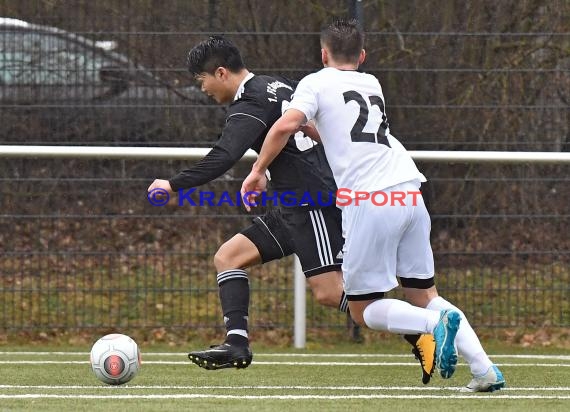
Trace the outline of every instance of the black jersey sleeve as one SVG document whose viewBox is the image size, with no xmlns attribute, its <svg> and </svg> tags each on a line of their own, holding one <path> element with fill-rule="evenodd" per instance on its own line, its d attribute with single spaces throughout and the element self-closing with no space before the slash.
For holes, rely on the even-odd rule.
<svg viewBox="0 0 570 412">
<path fill-rule="evenodd" d="M 234 165 L 233 157 L 225 150 L 215 145 L 208 154 L 191 168 L 184 170 L 169 180 L 172 190 L 177 191 L 181 189 L 187 189 L 205 184 L 213 180 L 222 175 Z"/>
<path fill-rule="evenodd" d="M 187 189 L 205 184 L 221 176 L 238 162 L 248 149 L 256 147 L 263 138 L 266 127 L 265 123 L 257 117 L 240 113 L 229 115 L 221 136 L 216 144 L 209 153 L 192 167 L 181 172 L 169 180 L 171 186 L 174 191 L 182 189 Z"/>
</svg>

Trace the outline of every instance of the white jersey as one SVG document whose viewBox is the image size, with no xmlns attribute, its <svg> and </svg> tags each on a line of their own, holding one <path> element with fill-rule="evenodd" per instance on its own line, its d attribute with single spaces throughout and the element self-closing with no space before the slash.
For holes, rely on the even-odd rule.
<svg viewBox="0 0 570 412">
<path fill-rule="evenodd" d="M 398 184 L 414 180 L 425 181 L 425 177 L 419 171 L 409 153 L 393 143 L 386 116 L 382 89 L 377 79 L 372 75 L 355 71 L 346 71 L 333 68 L 324 68 L 318 72 L 308 75 L 298 84 L 289 107 L 302 111 L 308 120 L 313 120 L 320 135 L 327 158 L 339 189 L 370 192 L 379 191 Z"/>
</svg>

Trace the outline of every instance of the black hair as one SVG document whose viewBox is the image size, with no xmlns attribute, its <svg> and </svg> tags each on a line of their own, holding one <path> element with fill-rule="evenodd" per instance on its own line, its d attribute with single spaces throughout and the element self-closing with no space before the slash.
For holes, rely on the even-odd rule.
<svg viewBox="0 0 570 412">
<path fill-rule="evenodd" d="M 320 35 L 321 45 L 327 47 L 335 60 L 346 63 L 357 61 L 361 51 L 364 47 L 364 43 L 365 37 L 364 32 L 358 23 L 356 19 L 352 19 L 337 18 L 322 30 Z"/>
<path fill-rule="evenodd" d="M 221 36 L 210 36 L 208 39 L 201 42 L 192 48 L 188 54 L 187 62 L 189 71 L 195 76 L 201 73 L 206 73 L 213 74 L 218 67 L 224 67 L 234 73 L 239 71 L 245 67 L 239 49 L 229 40 Z"/>
</svg>

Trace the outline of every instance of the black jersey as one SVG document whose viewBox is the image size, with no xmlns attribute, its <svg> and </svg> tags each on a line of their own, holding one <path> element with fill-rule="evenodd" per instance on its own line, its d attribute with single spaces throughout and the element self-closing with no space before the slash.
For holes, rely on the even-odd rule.
<svg viewBox="0 0 570 412">
<path fill-rule="evenodd" d="M 280 77 L 262 75 L 251 77 L 244 85 L 243 89 L 238 92 L 238 97 L 229 106 L 225 125 L 219 140 L 208 154 L 191 168 L 183 171 L 169 180 L 173 190 L 192 188 L 209 182 L 220 176 L 232 167 L 250 148 L 259 153 L 267 133 L 286 107 L 292 96 L 296 82 Z M 316 203 L 321 203 L 317 199 L 322 199 L 336 192 L 336 187 L 332 173 L 324 154 L 323 147 L 301 133 L 289 138 L 288 143 L 268 168 L 270 175 L 270 188 L 274 191 L 281 193 L 287 192 L 289 201 L 283 206 L 297 206 L 307 203 L 303 200 L 312 199 Z"/>
</svg>

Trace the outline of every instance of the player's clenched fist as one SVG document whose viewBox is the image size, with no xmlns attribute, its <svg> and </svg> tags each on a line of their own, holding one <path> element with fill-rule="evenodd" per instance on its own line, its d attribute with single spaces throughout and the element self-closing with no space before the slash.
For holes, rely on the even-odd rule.
<svg viewBox="0 0 570 412">
<path fill-rule="evenodd" d="M 169 181 L 164 179 L 155 179 L 152 184 L 148 187 L 147 191 L 150 192 L 156 189 L 161 189 L 165 190 L 170 194 L 174 193 L 173 192 Z"/>
<path fill-rule="evenodd" d="M 244 201 L 244 205 L 247 211 L 251 211 L 251 206 L 255 206 L 255 198 L 260 195 L 260 193 L 266 191 L 267 182 L 267 178 L 265 173 L 252 170 L 246 178 L 243 183 L 241 189 L 241 196 Z"/>
</svg>

